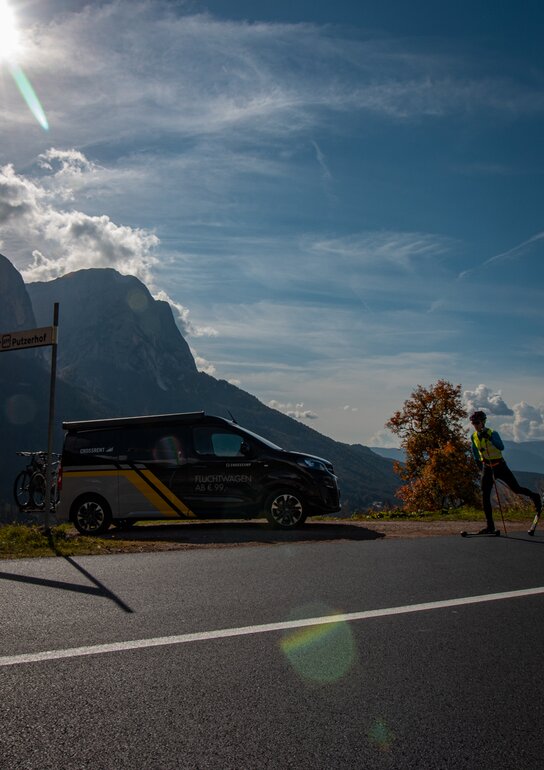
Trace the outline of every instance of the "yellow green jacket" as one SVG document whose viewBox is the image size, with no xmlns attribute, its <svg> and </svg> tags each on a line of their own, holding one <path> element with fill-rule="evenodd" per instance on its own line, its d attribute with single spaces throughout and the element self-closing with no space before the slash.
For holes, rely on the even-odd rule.
<svg viewBox="0 0 544 770">
<path fill-rule="evenodd" d="M 502 460 L 502 451 L 504 448 L 504 444 L 498 432 L 486 427 L 484 430 L 479 432 L 475 431 L 471 437 L 471 446 L 473 455 L 475 459 L 479 464 L 484 463 L 494 463 Z"/>
</svg>

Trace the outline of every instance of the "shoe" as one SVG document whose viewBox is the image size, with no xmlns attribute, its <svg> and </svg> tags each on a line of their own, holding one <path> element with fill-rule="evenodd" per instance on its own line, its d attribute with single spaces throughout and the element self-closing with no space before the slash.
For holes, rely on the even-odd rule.
<svg viewBox="0 0 544 770">
<path fill-rule="evenodd" d="M 476 534 L 482 535 L 489 534 L 493 534 L 497 533 L 495 527 L 486 527 L 482 529 Z"/>
</svg>

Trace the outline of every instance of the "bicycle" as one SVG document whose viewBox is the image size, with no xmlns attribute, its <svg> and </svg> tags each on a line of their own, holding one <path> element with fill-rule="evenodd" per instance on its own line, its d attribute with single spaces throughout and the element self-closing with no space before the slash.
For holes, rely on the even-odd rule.
<svg viewBox="0 0 544 770">
<path fill-rule="evenodd" d="M 29 458 L 28 465 L 17 476 L 14 483 L 14 495 L 15 501 L 21 511 L 32 509 L 40 510 L 44 508 L 46 499 L 47 456 L 47 452 L 43 451 L 32 452 L 28 451 L 18 451 L 17 455 L 22 457 Z M 57 472 L 60 459 L 59 455 L 52 455 L 51 495 L 50 499 L 51 505 L 55 506 L 59 499 L 57 485 Z"/>
</svg>

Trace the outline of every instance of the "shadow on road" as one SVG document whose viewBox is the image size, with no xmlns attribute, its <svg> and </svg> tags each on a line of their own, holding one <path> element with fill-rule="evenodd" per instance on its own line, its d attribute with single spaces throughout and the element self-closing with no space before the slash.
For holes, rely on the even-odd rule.
<svg viewBox="0 0 544 770">
<path fill-rule="evenodd" d="M 544 540 L 535 538 L 534 536 L 523 535 L 519 533 L 511 534 L 510 531 L 507 535 L 503 535 L 504 538 L 513 541 L 528 543 L 535 545 L 544 545 Z"/>
<path fill-rule="evenodd" d="M 155 524 L 135 527 L 129 530 L 112 530 L 101 537 L 108 540 L 141 541 L 167 541 L 192 545 L 272 544 L 313 542 L 343 540 L 371 540 L 383 538 L 384 534 L 353 524 L 314 522 L 307 523 L 299 529 L 291 530 L 282 530 L 274 529 L 264 522 L 216 522 L 200 522 L 181 522 Z"/>
<path fill-rule="evenodd" d="M 50 531 L 47 534 L 50 548 L 57 556 L 65 560 L 73 568 L 85 577 L 92 585 L 85 585 L 63 581 L 5 572 L 0 572 L 0 580 L 6 580 L 30 584 L 76 592 L 106 598 L 115 604 L 126 613 L 133 613 L 133 611 L 126 603 L 86 569 L 79 564 L 72 558 L 64 555 L 59 552 Z"/>
<path fill-rule="evenodd" d="M 62 557 L 80 572 L 86 576 L 93 585 L 85 585 L 63 581 L 6 572 L 0 572 L 0 580 L 5 580 L 76 592 L 109 599 L 112 601 L 125 612 L 132 614 L 133 610 L 103 584 L 82 568 L 69 557 Z"/>
</svg>

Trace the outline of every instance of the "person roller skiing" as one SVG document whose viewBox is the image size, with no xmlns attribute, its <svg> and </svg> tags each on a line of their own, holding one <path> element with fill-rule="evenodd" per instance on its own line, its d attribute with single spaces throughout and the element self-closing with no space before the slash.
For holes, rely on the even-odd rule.
<svg viewBox="0 0 544 770">
<path fill-rule="evenodd" d="M 482 473 L 481 480 L 482 502 L 487 524 L 488 525 L 477 534 L 496 534 L 491 502 L 491 492 L 496 480 L 501 480 L 515 493 L 531 498 L 534 504 L 537 517 L 541 514 L 542 504 L 540 495 L 519 484 L 503 457 L 502 452 L 504 445 L 498 432 L 486 426 L 486 414 L 482 411 L 475 411 L 470 417 L 470 421 L 475 429 L 471 437 L 472 453 Z"/>
</svg>

